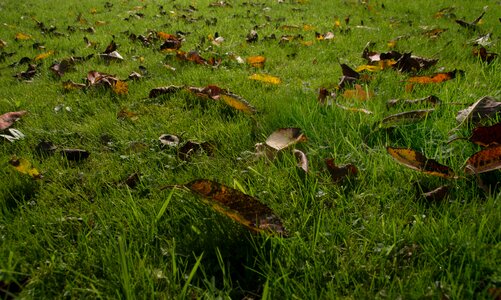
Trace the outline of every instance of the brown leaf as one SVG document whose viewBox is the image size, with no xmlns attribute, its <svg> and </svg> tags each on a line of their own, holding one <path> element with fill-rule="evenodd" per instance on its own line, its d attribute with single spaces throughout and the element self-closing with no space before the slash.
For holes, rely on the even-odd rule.
<svg viewBox="0 0 501 300">
<path fill-rule="evenodd" d="M 485 14 L 485 10 L 482 14 L 473 21 L 469 23 L 465 21 L 461 20 L 455 20 L 455 22 L 461 26 L 470 30 L 477 30 L 477 26 L 480 21 L 484 15 Z"/>
<path fill-rule="evenodd" d="M 180 139 L 176 135 L 166 134 L 162 134 L 159 138 L 159 140 L 163 146 L 164 145 L 170 147 L 176 147 L 179 145 Z"/>
<path fill-rule="evenodd" d="M 428 69 L 437 63 L 439 59 L 431 59 L 415 56 L 410 53 L 404 53 L 396 62 L 393 66 L 396 69 L 402 72 L 416 72 Z"/>
<path fill-rule="evenodd" d="M 87 86 L 84 84 L 76 83 L 70 80 L 69 80 L 62 83 L 63 85 L 63 89 L 66 91 L 81 89 L 83 89 Z"/>
<path fill-rule="evenodd" d="M 19 111 L 15 112 L 10 112 L 0 115 L 0 131 L 2 131 L 10 127 L 11 126 L 18 120 L 28 112 L 26 111 Z"/>
<path fill-rule="evenodd" d="M 95 71 L 89 71 L 87 75 L 87 80 L 88 86 L 98 86 L 113 87 L 119 80 L 119 79 L 110 74 L 102 73 Z"/>
<path fill-rule="evenodd" d="M 410 77 L 407 82 L 414 83 L 425 84 L 436 83 L 440 83 L 449 80 L 454 79 L 458 74 L 461 75 L 465 72 L 459 70 L 453 70 L 453 71 L 441 73 L 436 73 L 431 76 L 418 76 Z"/>
<path fill-rule="evenodd" d="M 474 123 L 477 123 L 484 119 L 488 118 L 492 118 L 496 116 L 501 109 L 501 102 L 499 102 L 494 98 L 490 96 L 483 97 L 466 109 L 459 111 L 456 117 L 457 122 L 462 123 L 466 121 L 470 121 Z"/>
<path fill-rule="evenodd" d="M 176 53 L 176 57 L 181 60 L 186 61 L 194 62 L 194 63 L 202 65 L 207 65 L 216 67 L 221 63 L 221 59 L 217 59 L 213 57 L 212 56 L 209 60 L 203 59 L 197 51 L 191 51 L 187 53 L 182 51 L 177 51 Z"/>
<path fill-rule="evenodd" d="M 109 45 L 108 45 L 103 53 L 105 54 L 109 54 L 117 50 L 117 45 L 114 40 L 112 40 Z"/>
<path fill-rule="evenodd" d="M 206 152 L 210 157 L 214 151 L 214 146 L 208 142 L 204 142 L 200 143 L 192 141 L 187 141 L 185 144 L 178 149 L 178 157 L 183 160 L 186 161 L 193 155 L 196 153 L 202 152 L 202 151 Z"/>
<path fill-rule="evenodd" d="M 374 94 L 373 92 L 369 90 L 366 91 L 361 85 L 357 84 L 355 84 L 355 89 L 353 90 L 346 90 L 344 91 L 342 96 L 345 98 L 350 99 L 354 99 L 364 101 L 368 100 L 375 95 Z"/>
<path fill-rule="evenodd" d="M 169 34 L 161 32 L 156 33 L 160 38 L 164 40 L 164 41 L 160 47 L 160 50 L 165 51 L 175 51 L 181 48 L 182 44 L 182 41 L 176 36 Z"/>
<path fill-rule="evenodd" d="M 449 193 L 450 189 L 450 186 L 446 185 L 442 186 L 441 186 L 433 190 L 426 192 L 422 193 L 422 197 L 423 196 L 425 200 L 430 201 L 440 201 L 444 199 Z"/>
<path fill-rule="evenodd" d="M 140 174 L 138 173 L 133 173 L 127 177 L 124 182 L 128 187 L 132 189 L 136 187 L 140 182 Z"/>
<path fill-rule="evenodd" d="M 499 287 L 492 287 L 488 289 L 488 293 L 492 298 L 494 300 L 501 300 L 501 288 Z M 500 21 L 501 23 L 501 19 L 500 17 Z"/>
<path fill-rule="evenodd" d="M 88 151 L 80 149 L 63 149 L 62 148 L 61 153 L 67 160 L 72 161 L 80 161 L 86 159 L 90 156 L 90 153 Z"/>
<path fill-rule="evenodd" d="M 127 95 L 128 93 L 128 86 L 127 82 L 119 80 L 112 84 L 112 91 L 117 95 Z"/>
<path fill-rule="evenodd" d="M 253 232 L 275 233 L 280 235 L 287 236 L 287 233 L 279 217 L 267 206 L 261 203 L 258 199 L 234 189 L 213 181 L 204 179 L 199 179 L 186 184 L 184 186 L 194 192 L 201 196 L 205 199 L 205 203 L 209 205 L 215 210 L 242 225 Z"/>
<path fill-rule="evenodd" d="M 345 64 L 341 64 L 342 72 L 343 76 L 350 77 L 357 79 L 360 79 L 360 74 L 347 65 Z"/>
<path fill-rule="evenodd" d="M 434 111 L 434 109 L 425 109 L 419 110 L 410 111 L 394 114 L 384 118 L 380 123 L 379 126 L 383 128 L 393 127 L 399 124 L 408 123 L 413 123 L 427 118 L 430 113 Z"/>
<path fill-rule="evenodd" d="M 299 168 L 306 173 L 308 173 L 308 160 L 304 152 L 301 151 L 294 148 L 293 153 L 296 158 L 298 162 L 298 168 Z"/>
<path fill-rule="evenodd" d="M 412 169 L 423 172 L 430 175 L 446 178 L 457 178 L 451 168 L 448 167 L 439 163 L 435 160 L 426 158 L 423 154 L 412 149 L 406 148 L 396 148 L 387 146 L 387 151 L 397 162 Z"/>
<path fill-rule="evenodd" d="M 394 99 L 387 101 L 387 106 L 388 108 L 396 106 L 400 104 L 404 105 L 405 106 L 409 106 L 423 104 L 430 103 L 428 104 L 437 105 L 441 103 L 441 102 L 439 98 L 433 95 L 431 95 L 426 97 L 417 99 L 407 100 L 398 99 Z"/>
<path fill-rule="evenodd" d="M 481 126 L 474 128 L 473 132 L 469 140 L 474 143 L 484 147 L 489 147 L 489 146 L 501 144 L 501 122 L 498 123 L 491 126 Z"/>
<path fill-rule="evenodd" d="M 467 160 L 465 168 L 465 173 L 470 174 L 478 174 L 491 171 L 496 170 L 501 168 L 501 145 L 494 145 L 478 152 L 474 154 Z"/>
<path fill-rule="evenodd" d="M 424 31 L 423 34 L 427 36 L 427 37 L 431 39 L 435 39 L 437 38 L 443 33 L 449 29 L 436 28 L 434 29 L 432 29 Z"/>
<path fill-rule="evenodd" d="M 246 38 L 246 42 L 251 43 L 257 42 L 258 40 L 258 35 L 257 31 L 253 30 L 251 30 L 247 36 Z"/>
<path fill-rule="evenodd" d="M 158 97 L 162 95 L 171 94 L 175 93 L 185 88 L 184 86 L 178 86 L 170 85 L 172 86 L 153 88 L 155 89 L 150 90 L 149 97 L 150 98 L 154 98 Z"/>
<path fill-rule="evenodd" d="M 132 121 L 137 121 L 139 118 L 137 113 L 130 111 L 126 108 L 124 106 L 117 114 L 117 118 L 122 119 L 129 119 Z"/>
<path fill-rule="evenodd" d="M 20 80 L 30 81 L 36 74 L 37 70 L 37 65 L 31 64 L 30 63 L 27 70 L 23 72 L 17 73 L 19 74 L 14 75 L 14 77 Z"/>
<path fill-rule="evenodd" d="M 305 142 L 307 139 L 305 135 L 301 131 L 301 129 L 297 128 L 282 128 L 275 131 L 266 139 L 265 144 L 275 150 L 280 151 L 293 145 L 299 142 Z"/>
<path fill-rule="evenodd" d="M 356 166 L 352 164 L 348 164 L 337 166 L 332 158 L 328 158 L 330 159 L 325 159 L 325 162 L 328 170 L 334 183 L 338 183 L 344 179 L 344 178 L 354 176 L 358 174 L 358 170 Z"/>
<path fill-rule="evenodd" d="M 496 58 L 497 58 L 498 54 L 497 53 L 487 52 L 486 48 L 485 47 L 481 47 L 479 48 L 474 48 L 472 52 L 472 53 L 475 57 L 479 57 L 483 62 L 490 63 Z"/>
</svg>

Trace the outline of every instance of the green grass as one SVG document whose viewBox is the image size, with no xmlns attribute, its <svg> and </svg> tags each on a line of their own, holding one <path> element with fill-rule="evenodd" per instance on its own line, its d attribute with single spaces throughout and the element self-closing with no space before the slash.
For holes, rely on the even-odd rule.
<svg viewBox="0 0 501 300">
<path fill-rule="evenodd" d="M 0 1 L 0 38 L 8 44 L 1 51 L 16 53 L 0 62 L 0 114 L 24 109 L 30 112 L 13 126 L 27 137 L 13 143 L 0 141 L 0 295 L 8 299 L 9 293 L 24 298 L 141 298 L 164 299 L 180 298 L 349 299 L 377 298 L 398 299 L 489 299 L 488 288 L 501 287 L 501 214 L 499 190 L 485 194 L 472 176 L 448 181 L 399 166 L 386 152 L 386 146 L 411 147 L 453 168 L 461 175 L 465 160 L 480 148 L 464 140 L 447 144 L 457 112 L 487 94 L 501 99 L 501 65 L 499 57 L 489 65 L 472 56 L 469 41 L 485 33 L 492 32 L 491 52 L 501 53 L 499 1 L 371 1 L 369 6 L 358 1 L 231 1 L 232 7 L 209 7 L 210 1 L 110 1 L 114 6 L 105 9 L 104 1 Z M 376 94 L 368 101 L 338 98 L 340 104 L 368 109 L 372 115 L 349 112 L 334 106 L 322 106 L 316 101 L 319 87 L 335 88 L 341 75 L 340 62 L 355 67 L 366 63 L 360 56 L 367 41 L 375 42 L 374 51 L 390 51 L 386 42 L 401 36 L 394 50 L 440 60 L 426 75 L 438 70 L 462 69 L 466 75 L 443 83 L 416 87 L 411 93 L 404 90 L 409 75 L 390 70 L 373 73 L 368 88 Z M 182 190 L 160 189 L 164 186 L 184 183 L 200 178 L 212 179 L 256 197 L 279 214 L 291 236 L 286 238 L 254 234 L 202 204 L 198 197 Z M 249 100 L 259 111 L 253 118 L 211 102 L 200 104 L 181 92 L 169 98 L 146 99 L 151 88 L 172 85 L 206 86 L 215 84 Z M 286 151 L 273 161 L 251 159 L 247 153 L 280 127 L 300 127 L 309 140 L 296 146 L 308 156 L 311 172 L 305 177 L 298 173 L 293 153 Z M 373 130 L 374 124 L 391 114 L 407 110 L 403 107 L 386 109 L 387 99 L 414 99 L 432 94 L 443 102 L 425 121 L 388 130 Z M 217 68 L 196 65 L 159 51 L 160 41 L 148 48 L 128 38 L 130 33 L 147 35 L 149 31 L 187 34 L 181 50 L 199 50 L 203 57 L 220 56 L 223 63 Z M 148 70 L 148 77 L 129 83 L 129 95 L 118 96 L 105 89 L 64 92 L 62 81 L 83 82 L 90 69 L 111 74 L 123 79 L 141 66 Z M 175 150 L 161 148 L 157 138 L 164 133 L 180 135 L 184 140 L 207 141 L 216 146 L 213 155 L 198 154 L 186 163 L 177 158 Z M 58 79 L 49 69 L 52 63 L 67 57 L 101 53 L 113 39 L 125 61 L 107 63 L 95 56 Z M 58 155 L 37 155 L 36 146 L 42 140 L 50 141 L 60 148 L 83 148 L 91 153 L 88 159 L 74 163 Z M 353 163 L 359 168 L 359 177 L 334 185 L 324 164 L 324 158 L 334 158 L 338 164 Z M 12 77 L 28 66 L 8 66 L 24 57 L 32 57 L 52 49 L 55 54 L 39 62 L 39 72 L 29 84 Z M 35 181 L 8 165 L 13 155 L 28 159 L 45 177 Z M 415 193 L 443 184 L 451 185 L 451 194 L 443 201 L 429 204 Z M 267 60 L 262 71 L 232 60 L 230 53 L 243 58 L 263 54 Z M 454 19 L 474 20 L 485 9 L 486 13 L 476 33 L 458 26 Z M 281 77 L 281 85 L 269 85 L 247 79 L 255 72 Z M 48 26 L 53 25 L 65 36 L 41 34 L 33 18 Z M 301 34 L 310 46 L 297 41 L 279 45 L 280 36 Z M 433 18 L 436 11 L 454 5 L 456 17 Z M 122 107 L 139 114 L 137 121 L 116 118 Z M 448 29 L 434 40 L 422 34 L 426 27 Z M 141 179 L 135 188 L 128 188 L 123 181 L 136 171 Z M 316 42 L 314 33 L 334 32 L 334 40 Z M 220 47 L 212 45 L 207 36 L 217 33 L 226 39 Z M 244 37 L 256 27 L 259 42 L 247 44 Z M 14 36 L 20 32 L 32 35 L 32 40 L 15 41 Z M 143 151 L 131 152 L 131 143 L 144 143 Z M 472 127 L 464 125 L 458 133 L 468 137 Z M 86 47 L 83 37 L 97 43 L 96 49 Z M 72 110 L 55 112 L 54 108 L 62 104 Z M 33 42 L 44 44 L 45 50 L 33 49 Z M 92 26 L 97 30 L 94 34 L 79 30 Z M 298 25 L 299 29 L 283 29 L 281 25 Z M 86 24 L 75 21 L 81 12 Z M 123 19 L 138 13 L 144 18 Z M 315 26 L 313 31 L 304 30 L 303 25 Z M 274 33 L 278 40 L 263 40 Z M 496 171 L 488 177 L 498 178 Z"/>
</svg>

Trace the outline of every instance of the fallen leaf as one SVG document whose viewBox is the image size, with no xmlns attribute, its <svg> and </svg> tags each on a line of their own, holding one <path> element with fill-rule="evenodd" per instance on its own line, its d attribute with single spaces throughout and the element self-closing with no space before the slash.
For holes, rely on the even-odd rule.
<svg viewBox="0 0 501 300">
<path fill-rule="evenodd" d="M 129 74 L 128 79 L 131 80 L 136 81 L 141 79 L 142 77 L 142 75 L 134 71 Z"/>
<path fill-rule="evenodd" d="M 455 22 L 461 26 L 470 30 L 477 30 L 477 26 L 481 20 L 485 13 L 485 10 L 482 14 L 473 21 L 471 22 L 467 22 L 463 20 L 455 20 Z"/>
<path fill-rule="evenodd" d="M 494 145 L 484 149 L 474 154 L 467 160 L 465 168 L 465 173 L 470 174 L 478 174 L 491 171 L 496 170 L 501 168 L 501 145 Z"/>
<path fill-rule="evenodd" d="M 27 40 L 32 39 L 32 36 L 28 34 L 22 33 L 17 33 L 15 36 L 15 40 L 18 41 L 23 40 Z"/>
<path fill-rule="evenodd" d="M 392 157 L 395 160 L 399 163 L 412 169 L 423 172 L 430 175 L 446 178 L 457 178 L 451 168 L 448 167 L 439 163 L 435 160 L 426 158 L 423 154 L 412 149 L 406 148 L 396 148 L 387 146 L 387 151 Z"/>
<path fill-rule="evenodd" d="M 367 114 L 372 114 L 374 113 L 366 109 L 353 107 L 347 107 L 340 104 L 336 103 L 336 106 L 344 110 L 352 112 L 357 112 Z"/>
<path fill-rule="evenodd" d="M 10 128 L 6 130 L 8 134 L 0 134 L 0 138 L 1 137 L 12 143 L 18 140 L 24 139 L 25 135 L 20 131 L 16 129 L 12 128 Z"/>
<path fill-rule="evenodd" d="M 442 33 L 446 32 L 449 29 L 436 28 L 434 29 L 427 30 L 423 32 L 424 35 L 431 39 L 435 39 L 439 37 Z"/>
<path fill-rule="evenodd" d="M 60 152 L 67 160 L 72 161 L 80 161 L 86 159 L 90 156 L 90 153 L 88 151 L 80 149 L 62 149 Z"/>
<path fill-rule="evenodd" d="M 345 64 L 341 64 L 342 72 L 343 76 L 349 77 L 357 79 L 360 79 L 360 74 L 356 71 L 352 69 L 352 68 Z"/>
<path fill-rule="evenodd" d="M 176 135 L 168 134 L 163 134 L 159 137 L 159 141 L 162 143 L 160 144 L 171 147 L 176 147 L 179 145 L 180 139 Z"/>
<path fill-rule="evenodd" d="M 263 68 L 266 61 L 266 58 L 263 56 L 252 56 L 247 58 L 247 63 L 253 67 L 258 68 Z"/>
<path fill-rule="evenodd" d="M 473 123 L 477 123 L 484 119 L 488 118 L 492 118 L 496 116 L 501 110 L 501 102 L 499 102 L 494 98 L 490 96 L 484 96 L 476 102 L 469 107 L 463 110 L 459 111 L 456 117 L 457 122 L 462 123 L 466 121 L 470 121 Z"/>
<path fill-rule="evenodd" d="M 268 146 L 277 151 L 280 151 L 293 145 L 299 142 L 305 142 L 307 139 L 305 135 L 301 131 L 301 129 L 297 128 L 280 128 L 272 133 L 266 140 L 265 143 Z"/>
<path fill-rule="evenodd" d="M 454 18 L 457 16 L 454 14 L 455 8 L 456 7 L 446 7 L 441 9 L 436 13 L 434 14 L 434 18 L 438 19 L 444 17 L 450 18 Z"/>
<path fill-rule="evenodd" d="M 186 162 L 193 154 L 198 153 L 204 151 L 207 155 L 211 156 L 214 150 L 214 146 L 208 142 L 204 142 L 200 143 L 192 141 L 187 141 L 185 144 L 178 149 L 178 157 Z"/>
<path fill-rule="evenodd" d="M 55 146 L 51 141 L 42 140 L 44 141 L 40 141 L 35 148 L 37 154 L 40 155 L 50 155 L 54 153 L 57 148 L 56 144 Z"/>
<path fill-rule="evenodd" d="M 396 99 L 388 100 L 387 102 L 387 106 L 388 108 L 397 106 L 398 105 L 410 106 L 422 104 L 426 104 L 437 105 L 441 103 L 440 99 L 433 95 L 417 99 L 407 99 L 409 100 Z"/>
<path fill-rule="evenodd" d="M 357 84 L 354 85 L 355 89 L 353 90 L 345 90 L 342 95 L 344 98 L 348 99 L 352 99 L 364 101 L 368 100 L 375 95 L 374 94 L 373 92 L 369 90 L 366 91 L 361 85 Z"/>
<path fill-rule="evenodd" d="M 410 77 L 407 82 L 414 83 L 425 84 L 436 83 L 440 83 L 449 80 L 454 79 L 458 74 L 461 75 L 465 72 L 459 70 L 454 70 L 450 72 L 438 73 L 436 73 L 431 76 L 418 76 Z"/>
<path fill-rule="evenodd" d="M 127 82 L 126 82 L 119 80 L 112 84 L 112 91 L 117 95 L 127 95 L 128 93 L 128 86 Z"/>
<path fill-rule="evenodd" d="M 258 40 L 258 35 L 257 31 L 253 30 L 251 30 L 247 36 L 246 38 L 246 42 L 251 43 L 257 42 Z"/>
<path fill-rule="evenodd" d="M 129 119 L 132 121 L 137 121 L 139 118 L 137 113 L 130 111 L 126 108 L 122 108 L 117 114 L 117 118 L 122 119 Z"/>
<path fill-rule="evenodd" d="M 13 157 L 9 162 L 11 166 L 12 166 L 19 172 L 30 176 L 34 179 L 40 179 L 43 177 L 42 176 L 37 169 L 33 167 L 31 163 L 27 160 L 23 158 L 19 158 Z"/>
<path fill-rule="evenodd" d="M 200 56 L 200 54 L 196 51 L 189 51 L 188 53 L 181 51 L 177 51 L 176 53 L 176 57 L 181 60 L 193 62 L 197 64 L 203 65 L 207 65 L 211 66 L 216 67 L 221 63 L 221 59 L 212 57 L 208 60 L 207 60 Z"/>
<path fill-rule="evenodd" d="M 0 48 L 5 48 L 7 46 L 7 42 L 3 41 L 5 40 L 0 39 Z"/>
<path fill-rule="evenodd" d="M 489 146 L 501 144 L 501 122 L 498 123 L 491 126 L 481 126 L 474 128 L 473 132 L 469 140 L 474 143 L 484 147 L 489 147 Z"/>
<path fill-rule="evenodd" d="M 334 92 L 330 92 L 325 88 L 320 88 L 319 91 L 318 98 L 317 98 L 320 104 L 325 105 L 330 105 L 332 104 L 332 100 L 336 97 L 336 93 Z"/>
<path fill-rule="evenodd" d="M 492 298 L 494 300 L 501 300 L 501 288 L 499 287 L 492 287 L 488 289 L 488 293 Z M 500 17 L 500 21 L 501 23 L 501 19 Z"/>
<path fill-rule="evenodd" d="M 44 53 L 42 53 L 38 55 L 34 58 L 34 61 L 42 60 L 47 58 L 54 54 L 54 52 L 55 51 L 52 50 L 48 51 Z"/>
<path fill-rule="evenodd" d="M 281 79 L 277 77 L 265 74 L 254 74 L 250 76 L 249 75 L 249 79 L 259 81 L 266 83 L 277 85 L 281 83 Z"/>
<path fill-rule="evenodd" d="M 112 40 L 109 45 L 108 45 L 103 53 L 105 54 L 109 54 L 117 50 L 117 45 L 115 41 L 113 40 Z"/>
<path fill-rule="evenodd" d="M 279 217 L 267 206 L 261 203 L 258 199 L 234 189 L 213 181 L 204 179 L 199 179 L 186 184 L 184 186 L 194 192 L 201 196 L 205 199 L 205 203 L 209 205 L 215 210 L 242 225 L 253 232 L 276 233 L 287 237 L 287 233 Z"/>
<path fill-rule="evenodd" d="M 222 94 L 221 94 L 219 99 L 221 100 L 227 105 L 233 108 L 248 114 L 253 114 L 257 111 L 251 104 L 241 97 L 237 95 L 227 92 Z"/>
<path fill-rule="evenodd" d="M 422 120 L 427 118 L 429 114 L 435 110 L 433 109 L 425 109 L 421 110 L 417 110 L 404 112 L 394 114 L 384 118 L 378 125 L 383 128 L 387 128 L 395 126 L 399 124 L 403 124 L 414 123 Z"/>
<path fill-rule="evenodd" d="M 122 57 L 118 51 L 114 51 L 110 53 L 105 53 L 99 54 L 100 57 L 106 60 L 111 61 L 121 61 L 125 58 Z"/>
<path fill-rule="evenodd" d="M 8 128 L 13 125 L 13 123 L 20 119 L 23 116 L 28 112 L 26 111 L 18 111 L 14 112 L 10 112 L 0 115 L 0 131 L 2 131 Z"/>
<path fill-rule="evenodd" d="M 161 32 L 158 32 L 157 35 L 160 39 L 164 40 L 164 41 L 160 47 L 160 50 L 165 51 L 174 51 L 180 49 L 182 45 L 182 40 L 180 39 L 176 36 L 169 34 Z"/>
<path fill-rule="evenodd" d="M 132 189 L 136 187 L 140 182 L 140 174 L 138 173 L 134 173 L 130 175 L 124 180 L 125 185 Z"/>
<path fill-rule="evenodd" d="M 392 66 L 396 69 L 402 72 L 417 72 L 428 69 L 433 66 L 438 62 L 438 59 L 432 59 L 411 55 L 411 53 L 404 53 Z"/>
<path fill-rule="evenodd" d="M 178 86 L 170 85 L 172 86 L 162 87 L 158 87 L 151 90 L 150 89 L 149 98 L 155 98 L 161 96 L 161 95 L 172 94 L 184 89 L 186 87 L 182 86 Z"/>
<path fill-rule="evenodd" d="M 351 164 L 348 164 L 337 166 L 332 158 L 327 158 L 329 159 L 325 159 L 325 162 L 328 170 L 334 183 L 338 183 L 344 179 L 344 178 L 354 176 L 358 174 L 358 170 L 355 165 Z"/>
<path fill-rule="evenodd" d="M 430 191 L 422 193 L 422 196 L 425 200 L 430 201 L 440 201 L 444 199 L 449 193 L 450 189 L 450 186 L 446 185 L 444 185 Z"/>
<path fill-rule="evenodd" d="M 304 152 L 301 151 L 294 148 L 293 153 L 298 162 L 297 167 L 306 173 L 308 173 L 308 160 Z"/>
<path fill-rule="evenodd" d="M 112 75 L 95 71 L 89 71 L 87 75 L 87 82 L 88 86 L 99 86 L 112 87 L 120 80 L 113 75 Z"/>
<path fill-rule="evenodd" d="M 485 47 L 482 47 L 478 48 L 474 48 L 472 52 L 473 56 L 478 57 L 484 62 L 489 63 L 491 63 L 496 57 L 497 59 L 498 53 L 488 52 L 487 51 Z"/>
<path fill-rule="evenodd" d="M 83 89 L 87 86 L 85 84 L 77 83 L 74 82 L 70 80 L 69 80 L 62 83 L 63 85 L 63 89 L 66 91 L 82 89 Z"/>
<path fill-rule="evenodd" d="M 23 80 L 28 81 L 32 79 L 36 75 L 37 71 L 37 66 L 38 65 L 30 64 L 27 70 L 23 72 L 17 73 L 19 74 L 14 75 L 14 77 L 20 80 Z"/>
</svg>

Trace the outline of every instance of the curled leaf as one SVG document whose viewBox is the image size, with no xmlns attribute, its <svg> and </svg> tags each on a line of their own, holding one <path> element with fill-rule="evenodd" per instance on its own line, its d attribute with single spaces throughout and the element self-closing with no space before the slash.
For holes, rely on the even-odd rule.
<svg viewBox="0 0 501 300">
<path fill-rule="evenodd" d="M 10 129 L 7 129 L 8 134 L 0 134 L 0 138 L 1 137 L 12 143 L 18 140 L 24 139 L 25 135 L 20 131 L 16 129 L 12 128 L 8 128 Z"/>
<path fill-rule="evenodd" d="M 357 84 L 355 84 L 355 89 L 353 90 L 345 90 L 343 93 L 343 97 L 347 99 L 354 99 L 363 101 L 368 100 L 375 95 L 374 94 L 373 92 L 369 90 L 366 91 L 361 85 Z"/>
<path fill-rule="evenodd" d="M 175 135 L 167 134 L 162 134 L 159 138 L 159 142 L 160 140 L 161 144 L 171 147 L 176 147 L 179 145 L 180 139 Z"/>
<path fill-rule="evenodd" d="M 308 173 L 308 160 L 304 152 L 301 151 L 294 148 L 293 153 L 298 162 L 298 163 L 297 167 L 306 173 Z"/>
<path fill-rule="evenodd" d="M 297 128 L 282 128 L 275 131 L 266 139 L 265 144 L 275 150 L 280 151 L 293 145 L 299 142 L 303 142 L 307 140 L 306 136 L 301 132 L 301 129 Z"/>
<path fill-rule="evenodd" d="M 428 103 L 434 105 L 440 104 L 441 102 L 439 98 L 433 95 L 429 95 L 431 96 L 424 97 L 424 98 L 404 100 L 400 99 L 394 99 L 387 101 L 387 106 L 388 108 L 396 106 L 400 104 L 407 106 L 417 105 L 421 104 L 425 104 Z"/>
<path fill-rule="evenodd" d="M 457 178 L 451 168 L 448 167 L 439 163 L 435 160 L 426 158 L 423 154 L 412 149 L 406 148 L 401 148 L 387 147 L 387 151 L 392 157 L 395 160 L 399 163 L 412 169 L 423 172 L 430 175 L 446 178 Z"/>
<path fill-rule="evenodd" d="M 398 125 L 398 124 L 411 123 L 417 122 L 427 118 L 430 113 L 434 111 L 434 109 L 425 109 L 423 110 L 418 110 L 410 111 L 394 114 L 384 118 L 380 123 L 379 126 L 383 128 L 386 128 Z"/>
<path fill-rule="evenodd" d="M 457 122 L 462 123 L 466 121 L 470 121 L 474 123 L 478 123 L 480 121 L 485 118 L 491 118 L 496 116 L 501 110 L 501 102 L 499 102 L 494 98 L 489 96 L 485 96 L 480 99 L 466 109 L 459 111 L 456 117 Z"/>
<path fill-rule="evenodd" d="M 430 201 L 440 201 L 444 199 L 449 193 L 450 189 L 450 186 L 446 185 L 442 186 L 441 186 L 433 190 L 426 192 L 422 193 L 422 197 L 423 196 L 425 200 Z"/>
<path fill-rule="evenodd" d="M 247 228 L 253 232 L 275 233 L 286 236 L 287 233 L 279 217 L 267 206 L 261 203 L 258 199 L 234 189 L 211 180 L 199 179 L 185 184 L 184 186 L 204 198 L 206 204 L 210 205 L 213 209 Z"/>
<path fill-rule="evenodd" d="M 14 112 L 10 112 L 0 115 L 0 131 L 2 131 L 8 128 L 13 125 L 13 123 L 20 119 L 23 116 L 28 112 L 26 111 L 18 111 Z"/>
<path fill-rule="evenodd" d="M 357 175 L 358 171 L 358 170 L 355 165 L 351 164 L 349 164 L 337 166 L 332 158 L 328 158 L 330 159 L 325 159 L 325 162 L 328 170 L 334 183 L 338 183 L 347 177 Z"/>
</svg>

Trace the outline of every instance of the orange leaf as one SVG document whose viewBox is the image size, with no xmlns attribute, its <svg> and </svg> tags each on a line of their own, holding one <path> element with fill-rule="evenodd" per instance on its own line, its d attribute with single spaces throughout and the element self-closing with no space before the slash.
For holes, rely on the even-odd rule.
<svg viewBox="0 0 501 300">
<path fill-rule="evenodd" d="M 441 164 L 434 160 L 426 158 L 423 154 L 412 149 L 406 148 L 399 148 L 387 147 L 387 152 L 399 163 L 412 169 L 423 172 L 430 175 L 446 178 L 457 178 L 451 168 Z"/>
<path fill-rule="evenodd" d="M 263 68 L 266 60 L 267 59 L 263 56 L 252 56 L 247 58 L 247 63 L 253 67 L 258 68 Z"/>
<path fill-rule="evenodd" d="M 476 153 L 470 157 L 467 161 L 465 168 L 465 172 L 469 174 L 477 174 L 499 169 L 501 168 L 501 145 L 495 145 L 488 148 L 482 150 Z"/>
<path fill-rule="evenodd" d="M 366 91 L 361 85 L 357 84 L 355 84 L 355 90 L 345 90 L 343 93 L 343 97 L 349 99 L 353 99 L 365 101 L 365 100 L 369 100 L 374 94 L 370 91 Z"/>
<path fill-rule="evenodd" d="M 415 76 L 408 79 L 408 82 L 412 83 L 427 84 L 434 83 L 438 83 L 453 79 L 456 77 L 457 73 L 463 73 L 463 71 L 458 70 L 454 70 L 454 71 L 442 73 L 438 73 L 434 74 L 431 76 Z"/>
<path fill-rule="evenodd" d="M 334 159 L 330 158 L 331 159 L 325 159 L 325 162 L 328 170 L 331 175 L 332 180 L 336 183 L 340 182 L 340 181 L 349 176 L 357 175 L 358 171 L 358 170 L 355 165 L 351 164 L 349 164 L 338 166 L 334 163 Z"/>
<path fill-rule="evenodd" d="M 51 50 L 49 51 L 48 51 L 44 53 L 38 55 L 33 59 L 36 61 L 45 59 L 50 56 L 54 54 L 54 52 L 55 51 Z"/>
<path fill-rule="evenodd" d="M 215 210 L 242 225 L 253 232 L 277 233 L 286 237 L 287 233 L 280 219 L 269 207 L 262 203 L 257 199 L 240 191 L 210 180 L 200 179 L 188 183 L 184 185 L 187 188 L 201 196 L 205 199 L 204 202 L 209 205 Z"/>
<path fill-rule="evenodd" d="M 127 95 L 128 93 L 128 85 L 126 82 L 119 80 L 114 84 L 112 85 L 112 89 L 115 94 L 120 95 Z"/>
</svg>

